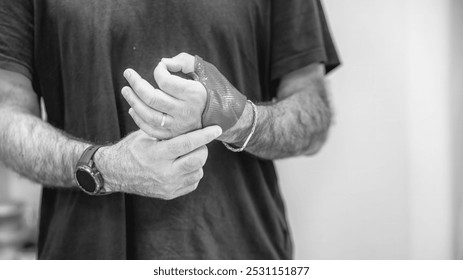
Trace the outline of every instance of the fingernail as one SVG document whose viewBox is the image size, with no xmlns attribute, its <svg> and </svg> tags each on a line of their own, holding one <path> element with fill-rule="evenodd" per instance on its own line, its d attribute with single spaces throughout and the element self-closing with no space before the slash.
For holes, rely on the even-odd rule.
<svg viewBox="0 0 463 280">
<path fill-rule="evenodd" d="M 127 94 L 127 89 L 124 87 L 123 89 L 122 87 L 121 93 L 125 98 Z"/>
<path fill-rule="evenodd" d="M 128 111 L 128 112 L 131 116 L 133 112 L 133 108 L 130 108 Z"/>
<path fill-rule="evenodd" d="M 126 69 L 123 74 L 125 76 L 123 77 L 130 78 L 131 74 L 131 70 L 130 69 Z"/>
<path fill-rule="evenodd" d="M 222 134 L 222 130 L 220 126 L 217 126 L 216 132 L 216 136 L 214 137 L 218 137 Z"/>
</svg>

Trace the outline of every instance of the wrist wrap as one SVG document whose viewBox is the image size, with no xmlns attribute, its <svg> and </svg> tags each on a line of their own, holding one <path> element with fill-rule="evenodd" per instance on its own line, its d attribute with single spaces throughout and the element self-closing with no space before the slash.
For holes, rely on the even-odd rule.
<svg viewBox="0 0 463 280">
<path fill-rule="evenodd" d="M 206 106 L 202 115 L 202 124 L 204 128 L 211 125 L 218 125 L 221 127 L 223 132 L 234 126 L 241 116 L 244 110 L 246 104 L 247 98 L 236 89 L 219 71 L 215 66 L 205 61 L 200 56 L 195 56 L 195 64 L 193 76 L 195 80 L 201 82 L 207 91 L 207 99 Z"/>
</svg>

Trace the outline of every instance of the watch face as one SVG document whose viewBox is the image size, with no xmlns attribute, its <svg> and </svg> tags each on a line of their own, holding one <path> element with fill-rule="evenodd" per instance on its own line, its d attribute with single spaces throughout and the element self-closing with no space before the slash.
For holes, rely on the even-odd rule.
<svg viewBox="0 0 463 280">
<path fill-rule="evenodd" d="M 86 170 L 80 169 L 79 168 L 76 172 L 76 178 L 80 186 L 86 191 L 90 193 L 92 193 L 96 190 L 97 186 L 95 180 L 91 174 Z"/>
</svg>

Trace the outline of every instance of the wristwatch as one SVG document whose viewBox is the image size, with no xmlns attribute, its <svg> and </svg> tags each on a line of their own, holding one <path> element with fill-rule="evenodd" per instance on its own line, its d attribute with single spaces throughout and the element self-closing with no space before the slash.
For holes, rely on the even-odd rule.
<svg viewBox="0 0 463 280">
<path fill-rule="evenodd" d="M 102 175 L 96 167 L 93 159 L 94 155 L 98 149 L 102 147 L 101 145 L 94 145 L 87 148 L 82 154 L 79 160 L 76 165 L 75 177 L 78 184 L 81 190 L 90 195 L 100 195 L 109 193 L 104 189 L 104 181 Z"/>
</svg>

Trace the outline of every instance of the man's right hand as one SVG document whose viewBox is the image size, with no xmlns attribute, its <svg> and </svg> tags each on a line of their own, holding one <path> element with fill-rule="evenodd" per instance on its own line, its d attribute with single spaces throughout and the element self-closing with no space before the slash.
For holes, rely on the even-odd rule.
<svg viewBox="0 0 463 280">
<path fill-rule="evenodd" d="M 102 174 L 105 181 L 105 187 L 110 191 L 122 192 L 170 200 L 194 191 L 203 176 L 203 167 L 207 159 L 208 151 L 205 145 L 218 137 L 222 132 L 220 126 L 211 126 L 164 141 L 156 140 L 139 130 L 129 135 L 116 144 L 99 149 L 95 156 L 95 163 Z"/>
</svg>

